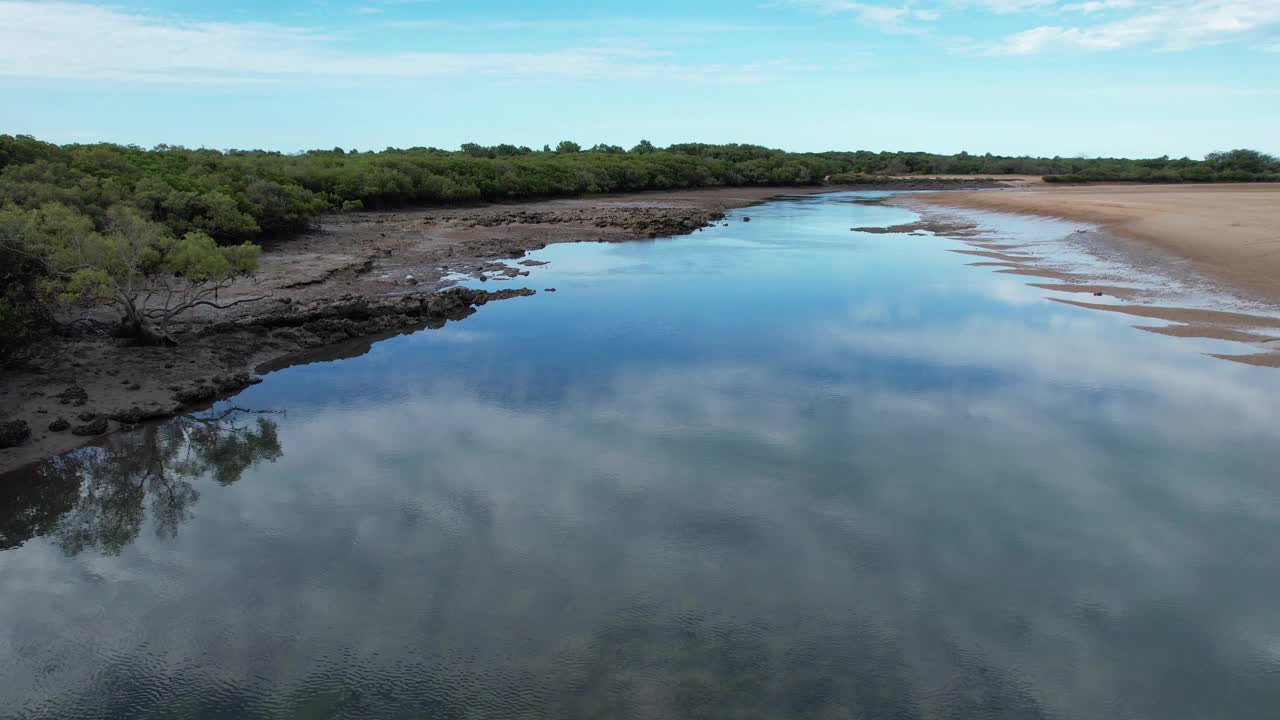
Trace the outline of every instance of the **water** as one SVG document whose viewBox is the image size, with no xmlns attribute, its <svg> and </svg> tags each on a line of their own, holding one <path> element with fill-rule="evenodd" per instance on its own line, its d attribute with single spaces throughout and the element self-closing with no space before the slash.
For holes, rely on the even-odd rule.
<svg viewBox="0 0 1280 720">
<path fill-rule="evenodd" d="M 1206 357 L 1231 346 L 1140 332 L 1132 319 L 1053 303 L 1017 278 L 974 267 L 943 238 L 851 233 L 849 227 L 909 222 L 906 210 L 849 202 L 869 194 L 793 198 L 731 214 L 728 225 L 683 238 L 630 244 L 550 246 L 525 284 L 559 291 L 495 303 L 447 328 L 342 348 L 277 373 L 206 415 L 150 427 L 2 480 L 0 494 L 0 718 L 680 718 L 1273 718 L 1280 714 L 1280 406 L 1280 373 Z M 1072 231 L 1061 223 L 1003 221 L 987 221 L 1028 240 Z"/>
</svg>

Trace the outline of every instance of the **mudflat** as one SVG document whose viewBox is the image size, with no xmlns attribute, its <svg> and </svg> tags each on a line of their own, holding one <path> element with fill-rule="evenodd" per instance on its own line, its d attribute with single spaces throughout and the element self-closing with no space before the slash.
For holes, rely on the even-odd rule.
<svg viewBox="0 0 1280 720">
<path fill-rule="evenodd" d="M 54 341 L 26 367 L 0 373 L 0 420 L 25 422 L 31 433 L 19 446 L 0 449 L 0 472 L 76 447 L 104 433 L 199 408 L 259 381 L 256 374 L 287 363 L 292 356 L 359 338 L 376 339 L 462 319 L 487 302 L 534 294 L 539 289 L 520 287 L 527 270 L 503 262 L 555 243 L 594 241 L 614 242 L 691 233 L 722 220 L 726 210 L 748 206 L 778 195 L 831 191 L 831 186 L 730 188 L 626 194 L 548 201 L 342 214 L 323 217 L 314 232 L 265 247 L 258 275 L 231 288 L 220 297 L 225 302 L 246 297 L 264 297 L 224 313 L 193 312 L 183 316 L 176 347 L 141 347 L 105 335 L 83 334 Z M 447 287 L 463 275 L 484 281 L 492 290 Z M 75 312 L 109 324 L 115 316 L 88 306 Z"/>
<path fill-rule="evenodd" d="M 1271 301 L 1280 301 L 1280 184 L 1241 184 L 1199 185 L 1108 185 L 1064 186 L 1032 184 L 1019 189 L 918 195 L 914 199 L 933 205 L 1052 216 L 1097 224 L 1117 235 L 1136 239 L 1188 260 L 1204 275 L 1232 286 L 1250 296 Z"/>
</svg>

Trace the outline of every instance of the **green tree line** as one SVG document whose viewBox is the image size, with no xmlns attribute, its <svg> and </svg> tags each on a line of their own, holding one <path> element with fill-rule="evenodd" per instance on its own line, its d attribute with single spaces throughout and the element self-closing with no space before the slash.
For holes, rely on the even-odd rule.
<svg viewBox="0 0 1280 720">
<path fill-rule="evenodd" d="M 730 186 L 818 184 L 830 176 L 951 174 L 1052 176 L 1056 179 L 1156 182 L 1280 180 L 1280 161 L 1249 149 L 1215 153 L 1203 160 L 1171 159 L 1042 158 L 908 152 L 849 152 L 793 153 L 752 145 L 677 144 L 660 149 L 645 140 L 631 149 L 599 144 L 585 149 L 569 140 L 538 150 L 510 145 L 486 146 L 466 144 L 457 152 L 424 147 L 359 153 L 338 148 L 293 154 L 256 150 L 223 151 L 162 145 L 149 149 L 109 144 L 55 145 L 27 136 L 0 135 L 0 204 L 29 209 L 56 202 L 88 216 L 101 229 L 112 207 L 127 205 L 166 227 L 177 237 L 199 230 L 224 243 L 290 235 L 308 228 L 323 212 L 568 196 L 596 193 Z"/>
<path fill-rule="evenodd" d="M 165 248 L 201 246 L 200 262 L 215 261 L 204 237 L 225 248 L 268 238 L 287 238 L 308 229 L 326 212 L 572 196 L 584 194 L 729 186 L 810 185 L 833 181 L 882 183 L 885 176 L 934 174 L 1041 175 L 1052 181 L 1212 182 L 1280 180 L 1280 161 L 1250 149 L 1215 153 L 1202 160 L 1169 159 L 1044 158 L 910 152 L 848 152 L 792 153 L 755 145 L 686 143 L 660 148 L 645 140 L 630 149 L 604 144 L 585 147 L 568 140 L 537 150 L 524 146 L 464 144 L 458 152 L 425 147 L 361 152 L 338 148 L 291 154 L 259 150 L 212 150 L 163 145 L 150 149 L 112 144 L 56 145 L 28 136 L 0 135 L 0 287 L 0 364 L 48 322 L 42 303 L 52 294 L 67 296 L 67 283 L 48 283 L 51 270 L 69 276 L 71 264 L 58 271 L 54 258 L 108 253 L 115 246 L 145 255 L 151 267 L 173 269 Z"/>
</svg>

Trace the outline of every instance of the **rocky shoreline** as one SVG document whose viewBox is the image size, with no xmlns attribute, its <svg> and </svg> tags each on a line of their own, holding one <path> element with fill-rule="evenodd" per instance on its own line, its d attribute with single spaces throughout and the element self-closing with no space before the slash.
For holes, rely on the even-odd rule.
<svg viewBox="0 0 1280 720">
<path fill-rule="evenodd" d="M 518 288 L 490 291 L 460 288 L 389 298 L 350 297 L 336 300 L 302 303 L 248 317 L 209 324 L 185 336 L 179 348 L 132 347 L 104 338 L 80 338 L 62 342 L 61 352 L 40 358 L 30 367 L 5 376 L 2 393 L 6 406 L 18 410 L 0 422 L 0 439 L 7 448 L 0 452 L 0 470 L 7 470 L 71 448 L 107 432 L 192 411 L 262 381 L 257 374 L 267 362 L 279 366 L 283 359 L 353 338 L 408 332 L 466 318 L 487 302 L 535 294 L 532 289 Z"/>
<path fill-rule="evenodd" d="M 258 376 L 325 348 L 354 343 L 364 348 L 377 339 L 462 319 L 487 302 L 535 294 L 533 289 L 512 287 L 488 291 L 454 287 L 460 277 L 513 286 L 541 261 L 507 262 L 554 243 L 597 241 L 620 242 L 688 234 L 725 220 L 725 212 L 781 196 L 858 189 L 937 189 L 937 182 L 907 179 L 891 188 L 846 186 L 723 188 L 462 207 L 360 212 L 324 217 L 315 232 L 265 247 L 259 274 L 222 294 L 222 301 L 267 295 L 265 300 L 239 306 L 227 314 L 192 312 L 178 329 L 178 348 L 140 347 L 104 336 L 84 335 L 57 340 L 27 367 L 0 373 L 0 473 L 77 447 L 102 434 L 198 409 L 260 381 Z M 969 187 L 986 187 L 985 179 Z"/>
<path fill-rule="evenodd" d="M 357 339 L 373 340 L 465 318 L 490 301 L 533 295 L 534 289 L 517 287 L 487 290 L 451 286 L 460 275 L 496 283 L 518 281 L 536 261 L 513 265 L 502 262 L 557 242 L 622 241 L 686 234 L 722 220 L 727 209 L 746 206 L 783 193 L 816 192 L 824 189 L 756 188 L 659 193 L 506 205 L 358 213 L 327 217 L 316 232 L 265 248 L 261 270 L 255 280 L 233 288 L 222 300 L 267 294 L 269 299 L 237 307 L 234 314 L 193 314 L 179 330 L 179 347 L 140 347 L 106 336 L 82 335 L 57 340 L 26 367 L 0 373 L 0 473 L 85 444 L 97 436 L 201 408 L 261 381 L 257 374 L 286 366 L 295 358 Z"/>
</svg>

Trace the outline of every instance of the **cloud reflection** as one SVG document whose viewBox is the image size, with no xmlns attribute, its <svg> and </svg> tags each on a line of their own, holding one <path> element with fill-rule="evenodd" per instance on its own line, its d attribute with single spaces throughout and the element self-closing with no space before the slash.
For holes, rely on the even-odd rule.
<svg viewBox="0 0 1280 720">
<path fill-rule="evenodd" d="M 388 685 L 399 703 L 435 687 L 440 708 L 653 717 L 682 713 L 701 697 L 721 711 L 761 706 L 803 717 L 840 707 L 886 717 L 956 717 L 997 702 L 997 715 L 1099 717 L 1124 697 L 1137 717 L 1173 716 L 1186 695 L 1246 711 L 1269 697 L 1255 632 L 1280 621 L 1268 598 L 1278 587 L 1253 546 L 1275 536 L 1276 496 L 1258 480 L 1278 431 L 1247 369 L 1216 372 L 1193 385 L 1179 355 L 1067 367 L 1027 345 L 1016 364 L 1040 379 L 928 390 L 875 381 L 816 384 L 801 370 L 712 364 L 617 372 L 604 392 L 567 392 L 555 400 L 522 406 L 498 402 L 461 383 L 414 387 L 413 400 L 325 410 L 279 428 L 285 454 L 273 465 L 250 467 L 238 485 L 204 491 L 198 521 L 167 540 L 142 533 L 116 556 L 88 554 L 70 562 L 49 542 L 0 555 L 6 649 L 21 660 L 0 673 L 6 706 L 53 711 L 112 695 L 102 683 L 154 683 L 153 663 L 187 668 L 184 681 L 212 696 L 224 669 L 252 668 L 236 682 L 248 707 L 296 703 L 320 690 Z M 944 366 L 991 359 L 960 340 L 975 329 L 959 326 L 941 350 L 921 337 L 887 332 L 853 341 L 824 329 L 836 349 L 917 355 Z M 1081 388 L 1100 381 L 1140 388 L 1102 400 Z M 1102 333 L 1088 322 L 1055 325 L 1058 333 Z M 51 676 L 77 692 L 41 695 Z M 1153 672 L 1161 693 L 1133 692 Z M 78 660 L 89 639 L 105 656 Z M 1230 673 L 1253 664 L 1257 672 L 1227 683 Z M 88 674 L 86 664 L 107 663 L 107 674 Z M 1201 451 L 1233 446 L 1228 458 Z"/>
</svg>

